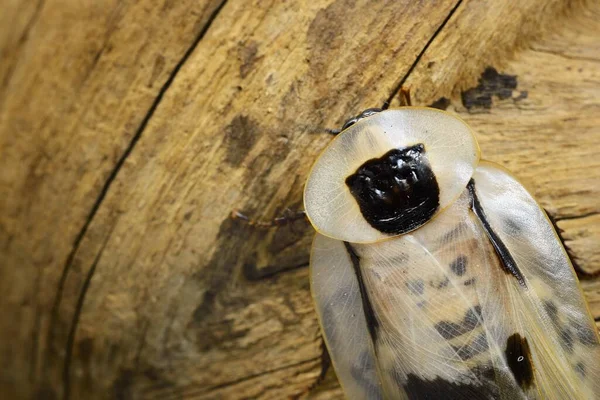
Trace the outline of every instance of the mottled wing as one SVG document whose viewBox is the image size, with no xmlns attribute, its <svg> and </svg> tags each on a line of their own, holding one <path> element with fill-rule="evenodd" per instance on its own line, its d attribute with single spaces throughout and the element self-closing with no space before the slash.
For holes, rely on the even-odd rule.
<svg viewBox="0 0 600 400">
<path fill-rule="evenodd" d="M 321 322 L 336 371 L 349 398 L 370 398 L 368 391 L 387 398 L 504 399 L 535 398 L 562 399 L 593 399 L 600 393 L 598 338 L 568 259 L 544 213 L 523 188 L 506 173 L 485 163 L 474 176 L 474 193 L 479 203 L 480 216 L 472 209 L 473 197 L 468 190 L 450 207 L 428 224 L 410 234 L 372 244 L 351 244 L 317 235 L 311 260 L 313 290 Z M 505 258 L 490 239 L 490 230 L 513 260 L 519 273 L 512 272 Z"/>
<path fill-rule="evenodd" d="M 476 196 L 490 226 L 509 252 L 524 280 L 524 287 L 509 286 L 512 303 L 518 306 L 519 316 L 515 318 L 522 332 L 527 334 L 534 358 L 533 362 L 536 369 L 536 385 L 542 398 L 572 398 L 591 399 L 600 397 L 600 346 L 596 327 L 588 309 L 570 261 L 545 213 L 519 182 L 503 169 L 491 163 L 482 163 L 474 176 Z"/>
<path fill-rule="evenodd" d="M 515 328 L 502 316 L 507 314 L 506 282 L 493 250 L 478 222 L 469 211 L 469 197 L 466 191 L 453 205 L 428 224 L 412 233 L 374 244 L 352 244 L 317 237 L 311 261 L 313 272 L 313 287 L 321 321 L 336 370 L 350 370 L 361 361 L 357 353 L 339 352 L 337 343 L 356 342 L 359 335 L 372 349 L 371 355 L 375 362 L 376 380 L 380 381 L 386 398 L 420 398 L 477 399 L 494 398 L 517 399 L 525 397 L 515 380 L 504 356 L 507 339 Z M 335 293 L 350 293 L 342 289 L 334 274 L 326 284 L 316 272 L 328 269 L 325 253 L 334 254 L 344 262 L 345 275 L 353 275 L 356 304 L 352 314 L 361 324 L 340 324 L 332 317 L 341 313 L 340 302 L 320 300 L 333 298 Z M 351 378 L 340 380 L 349 398 L 356 398 L 355 392 L 347 385 Z M 327 249 L 319 245 L 324 239 L 331 245 Z M 332 324 L 338 334 L 332 338 Z M 328 264 L 336 263 L 331 257 Z"/>
</svg>

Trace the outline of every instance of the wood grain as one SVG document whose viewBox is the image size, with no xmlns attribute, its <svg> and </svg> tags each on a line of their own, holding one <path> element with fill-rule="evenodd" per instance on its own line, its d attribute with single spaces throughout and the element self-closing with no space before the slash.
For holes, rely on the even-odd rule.
<svg viewBox="0 0 600 400">
<path fill-rule="evenodd" d="M 12 28 L 0 28 L 0 151 L 0 285 L 5 319 L 0 323 L 1 390 L 13 398 L 281 398 L 304 395 L 320 399 L 342 397 L 324 352 L 310 297 L 306 264 L 313 230 L 304 221 L 265 231 L 228 218 L 234 208 L 264 220 L 301 207 L 301 190 L 312 161 L 331 138 L 324 132 L 362 109 L 397 100 L 399 85 L 410 86 L 416 104 L 443 103 L 467 120 L 477 133 L 484 157 L 509 167 L 554 218 L 580 272 L 593 314 L 600 317 L 599 263 L 600 121 L 599 10 L 598 2 L 529 0 L 521 2 L 441 1 L 424 2 L 317 0 L 310 2 L 264 2 L 245 0 L 190 2 L 96 2 L 94 8 L 72 1 L 48 1 L 7 3 L 1 20 L 14 20 Z"/>
<path fill-rule="evenodd" d="M 34 390 L 48 397 L 53 390 L 41 381 L 47 378 L 56 387 L 63 385 L 59 374 L 47 376 L 48 364 L 60 371 L 60 361 L 44 360 L 47 352 L 54 352 L 64 359 L 65 349 L 64 341 L 53 343 L 49 330 L 54 320 L 53 309 L 62 292 L 65 265 L 70 263 L 70 254 L 78 245 L 95 210 L 101 202 L 107 182 L 112 179 L 116 167 L 132 142 L 143 129 L 158 97 L 186 50 L 196 41 L 219 4 L 215 1 L 164 3 L 146 1 L 125 3 L 114 1 L 93 2 L 39 0 L 35 1 L 10 1 L 2 6 L 0 82 L 0 241 L 1 254 L 0 287 L 3 295 L 0 301 L 4 322 L 0 331 L 0 346 L 3 392 L 10 397 L 29 397 Z"/>
</svg>

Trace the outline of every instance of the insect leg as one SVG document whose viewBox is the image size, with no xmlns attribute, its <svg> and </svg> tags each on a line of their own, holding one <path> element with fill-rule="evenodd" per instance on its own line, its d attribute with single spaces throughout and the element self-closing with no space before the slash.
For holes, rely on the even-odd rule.
<svg viewBox="0 0 600 400">
<path fill-rule="evenodd" d="M 412 106 L 411 96 L 409 87 L 401 87 L 400 90 L 400 97 L 399 102 L 400 100 L 400 106 Z"/>
<path fill-rule="evenodd" d="M 282 216 L 276 217 L 269 221 L 263 221 L 251 219 L 251 218 L 237 210 L 233 210 L 231 213 L 231 218 L 235 220 L 240 220 L 245 221 L 248 225 L 266 229 L 274 227 L 283 226 L 287 225 L 295 221 L 306 218 L 306 213 L 304 210 L 294 211 L 286 207 Z"/>
<path fill-rule="evenodd" d="M 365 118 L 385 110 L 389 107 L 389 103 L 386 101 L 383 106 L 383 108 L 370 108 L 363 111 L 356 116 L 348 119 L 343 125 L 341 129 L 326 129 L 326 132 L 331 134 L 335 136 L 340 133 L 344 130 L 353 125 L 361 119 Z"/>
</svg>

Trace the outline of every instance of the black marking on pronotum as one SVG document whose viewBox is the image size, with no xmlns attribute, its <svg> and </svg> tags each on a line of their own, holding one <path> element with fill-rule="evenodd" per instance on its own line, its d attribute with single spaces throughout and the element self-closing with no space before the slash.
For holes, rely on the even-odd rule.
<svg viewBox="0 0 600 400">
<path fill-rule="evenodd" d="M 530 349 L 526 338 L 521 336 L 519 333 L 513 333 L 507 340 L 505 355 L 508 365 L 515 379 L 522 389 L 526 389 L 530 387 L 534 378 L 533 371 L 534 371 L 532 362 Z"/>
<path fill-rule="evenodd" d="M 356 253 L 350 242 L 343 242 L 350 257 L 357 280 L 358 282 L 361 299 L 366 322 L 369 332 L 374 343 L 376 342 L 377 336 L 377 331 L 379 327 L 379 323 L 376 317 L 365 286 L 360 265 L 360 258 Z"/>
<path fill-rule="evenodd" d="M 473 330 L 481 323 L 481 306 L 476 306 L 469 309 L 465 314 L 461 323 L 457 323 L 450 321 L 444 321 L 438 322 L 435 326 L 435 328 L 441 336 L 448 340 L 455 338 Z"/>
<path fill-rule="evenodd" d="M 381 232 L 391 234 L 401 234 L 415 229 L 427 222 L 439 208 L 439 188 L 437 181 L 425 154 L 425 148 L 423 144 L 416 145 L 399 149 L 393 149 L 379 158 L 374 158 L 367 161 L 358 168 L 356 172 L 346 178 L 346 184 L 358 204 L 364 218 L 371 226 Z"/>
<path fill-rule="evenodd" d="M 513 257 L 504 243 L 492 228 L 488 221 L 475 190 L 475 183 L 472 178 L 467 186 L 471 197 L 471 208 L 481 223 L 485 231 L 487 236 L 494 248 L 500 260 L 504 270 L 515 277 L 520 285 L 526 288 L 527 286 L 524 278 Z"/>
<path fill-rule="evenodd" d="M 451 264 L 450 262 L 450 268 L 453 272 L 455 274 L 459 276 L 463 276 L 466 271 L 467 263 L 467 257 L 463 255 L 462 255 L 456 258 Z"/>
<path fill-rule="evenodd" d="M 415 374 L 409 373 L 406 382 L 403 386 L 409 399 L 438 399 L 453 400 L 482 399 L 495 398 L 496 391 L 495 387 L 492 383 L 488 384 L 484 383 L 478 385 L 474 384 L 460 383 L 443 379 L 439 377 L 429 380 Z"/>
</svg>

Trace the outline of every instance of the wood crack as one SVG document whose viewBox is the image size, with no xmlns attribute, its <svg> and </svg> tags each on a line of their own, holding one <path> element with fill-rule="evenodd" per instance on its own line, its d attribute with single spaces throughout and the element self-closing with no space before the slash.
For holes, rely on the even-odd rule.
<svg viewBox="0 0 600 400">
<path fill-rule="evenodd" d="M 101 248 L 95 258 L 89 270 L 77 301 L 70 330 L 68 334 L 65 357 L 65 362 L 63 368 L 63 383 L 64 391 L 63 393 L 64 399 L 69 399 L 70 395 L 70 368 L 72 357 L 75 336 L 80 314 L 82 309 L 86 294 L 97 265 L 101 257 L 111 235 L 108 234 Z"/>
<path fill-rule="evenodd" d="M 536 52 L 543 53 L 559 57 L 570 60 L 579 61 L 585 61 L 599 63 L 600 59 L 591 57 L 586 57 L 574 55 L 569 55 L 562 52 L 531 46 L 530 49 Z"/>
<path fill-rule="evenodd" d="M 89 213 L 79 233 L 76 237 L 74 243 L 65 263 L 59 283 L 56 297 L 53 303 L 48 339 L 48 343 L 52 343 L 58 319 L 58 313 L 65 284 L 76 254 L 94 218 L 114 181 L 125 162 L 134 149 L 168 89 L 170 88 L 178 73 L 202 40 L 228 1 L 223 0 L 211 14 L 203 28 L 183 55 L 161 88 L 127 147 L 109 175 Z M 69 374 L 74 338 L 82 306 L 102 250 L 101 250 L 92 265 L 87 275 L 78 300 L 66 347 L 66 356 L 63 371 L 64 399 L 69 400 Z"/>
<path fill-rule="evenodd" d="M 176 399 L 180 399 L 184 397 L 191 398 L 198 396 L 208 397 L 211 393 L 230 386 L 236 385 L 267 375 L 289 369 L 298 367 L 315 362 L 321 359 L 321 355 L 313 358 L 281 366 L 254 374 L 247 375 L 243 377 L 206 388 L 200 388 L 196 389 L 192 386 L 186 390 L 177 390 L 176 392 L 168 393 L 160 392 L 162 393 L 157 393 L 157 397 L 151 397 L 154 398 L 159 398 L 162 400 L 166 400 L 171 398 Z"/>
<path fill-rule="evenodd" d="M 37 22 L 41 13 L 45 0 L 39 0 L 33 13 L 19 38 L 18 44 L 22 47 L 27 40 L 31 31 L 33 27 Z M 2 89 L 5 90 L 8 86 L 18 62 L 20 57 L 18 55 L 12 64 L 9 68 L 7 72 L 6 76 L 2 83 Z M 3 100 L 4 96 L 0 96 L 0 109 L 4 101 Z"/>
<path fill-rule="evenodd" d="M 388 108 L 385 106 L 391 104 L 392 100 L 400 90 L 420 61 L 425 53 L 436 38 L 438 36 L 462 3 L 462 0 L 459 0 L 450 11 L 446 17 L 442 22 L 417 56 L 415 60 L 407 72 L 400 81 L 393 89 L 391 93 L 382 106 L 382 108 Z"/>
<path fill-rule="evenodd" d="M 575 256 L 563 237 L 563 230 L 558 226 L 557 222 L 564 220 L 583 218 L 593 215 L 600 214 L 599 212 L 594 212 L 577 216 L 557 218 L 554 217 L 548 210 L 544 209 L 545 212 L 565 250 L 566 253 L 579 279 L 580 280 L 584 280 L 593 279 L 600 276 L 600 271 L 595 273 L 590 273 L 586 271 L 581 267 L 577 261 L 577 257 Z"/>
<path fill-rule="evenodd" d="M 577 215 L 575 215 L 559 216 L 553 219 L 556 223 L 557 222 L 565 220 L 569 220 L 582 219 L 586 218 L 600 214 L 600 211 L 594 211 L 586 213 Z"/>
</svg>

